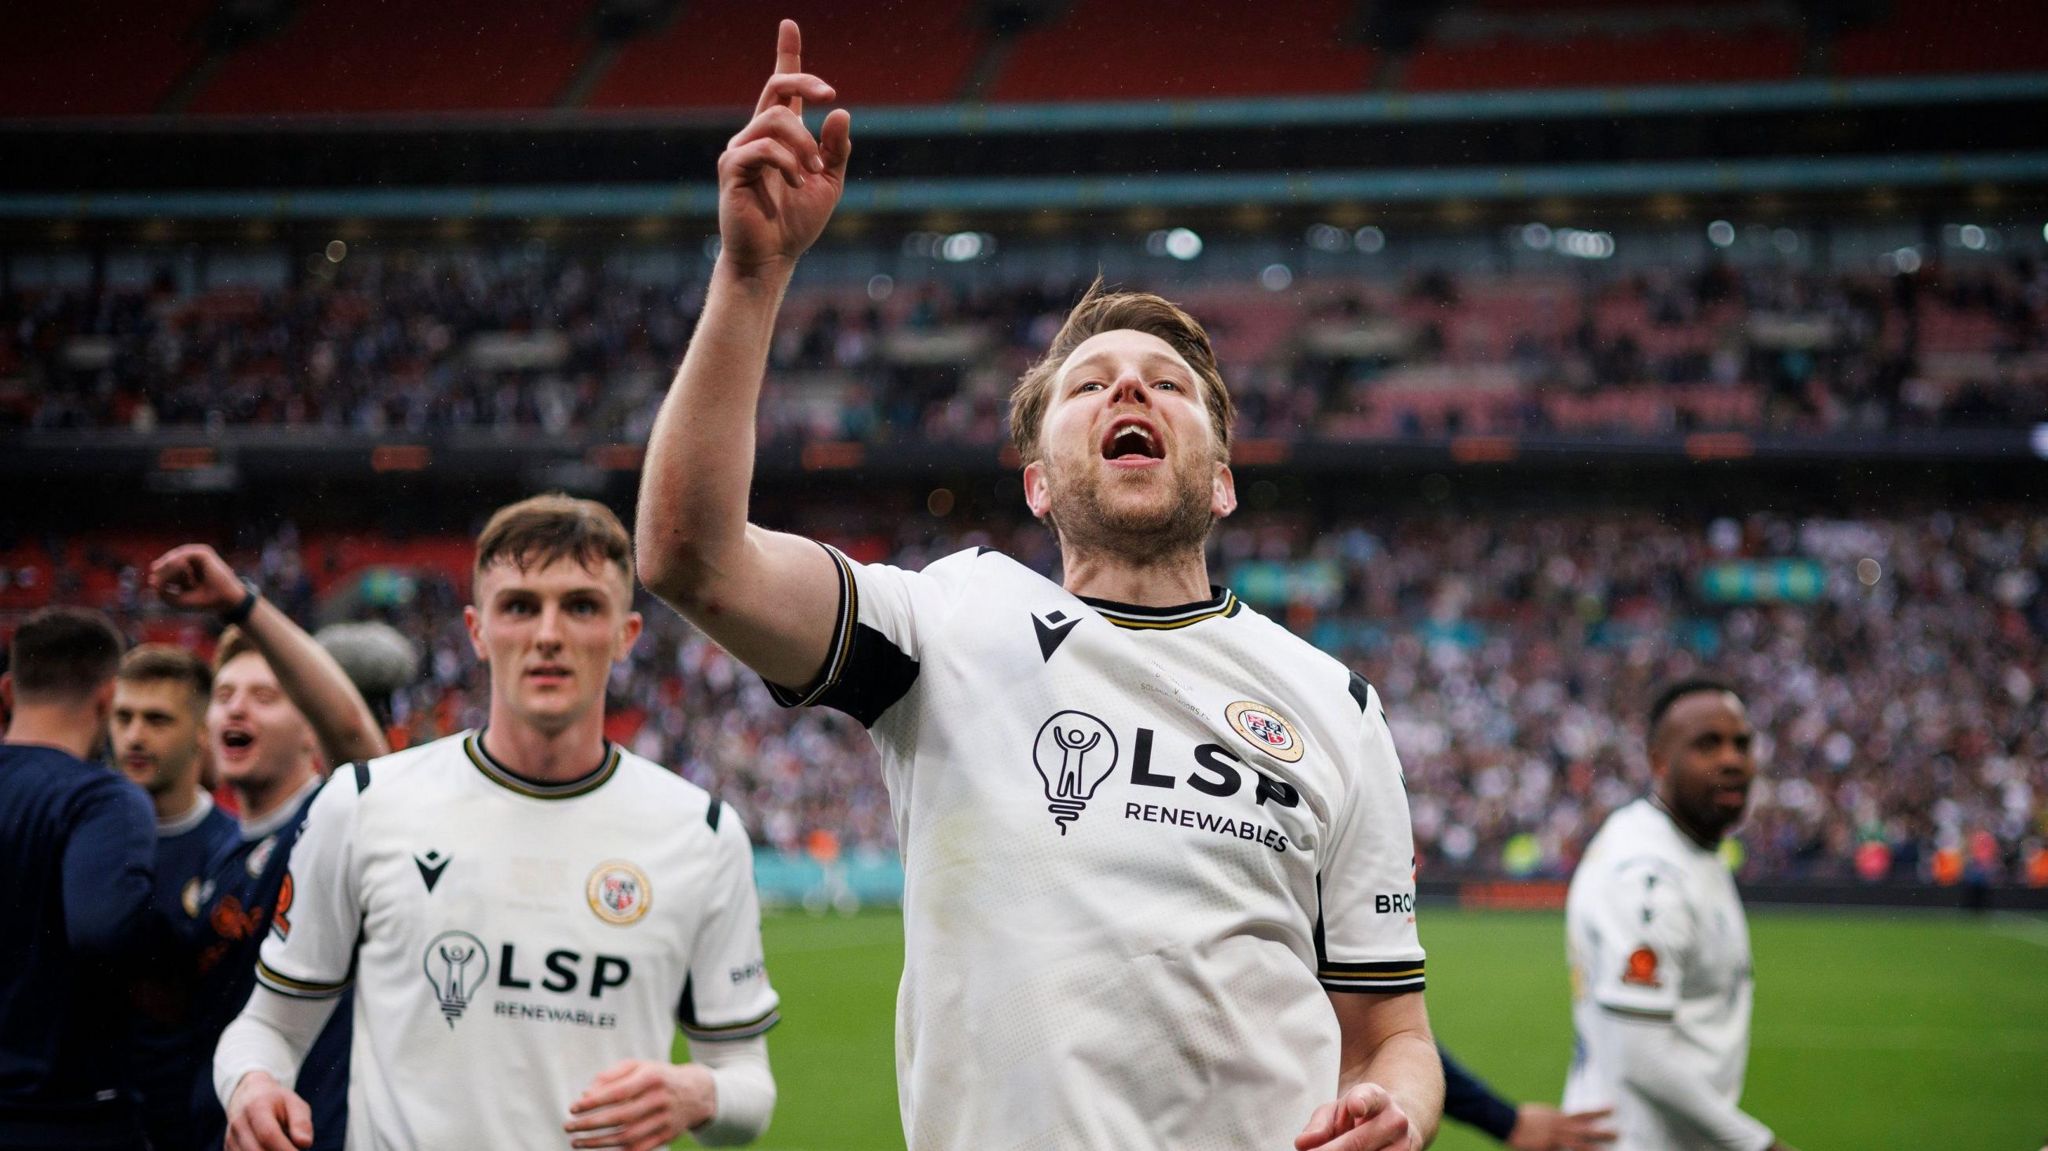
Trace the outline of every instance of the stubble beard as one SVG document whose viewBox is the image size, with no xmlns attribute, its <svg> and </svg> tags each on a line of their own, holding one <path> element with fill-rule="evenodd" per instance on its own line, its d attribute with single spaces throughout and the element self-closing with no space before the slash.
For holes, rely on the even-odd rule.
<svg viewBox="0 0 2048 1151">
<path fill-rule="evenodd" d="M 1104 498 L 1105 478 L 1094 468 L 1082 466 L 1079 477 L 1069 480 L 1067 469 L 1055 468 L 1050 473 L 1054 526 L 1069 561 L 1076 555 L 1104 555 L 1136 567 L 1155 565 L 1190 552 L 1201 553 L 1215 519 L 1210 503 L 1210 485 L 1200 469 L 1174 470 L 1171 495 L 1163 511 L 1117 506 Z"/>
</svg>

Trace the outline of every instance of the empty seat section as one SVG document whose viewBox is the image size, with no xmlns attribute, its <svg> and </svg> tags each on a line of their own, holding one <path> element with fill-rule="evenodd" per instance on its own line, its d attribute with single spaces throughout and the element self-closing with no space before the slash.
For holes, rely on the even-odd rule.
<svg viewBox="0 0 2048 1151">
<path fill-rule="evenodd" d="M 1069 14 L 1050 26 L 1020 35 L 989 98 L 1005 102 L 1136 99 L 1196 99 L 1357 91 L 1369 82 L 1374 56 L 1370 49 L 1351 40 L 1348 24 L 1356 6 L 1346 0 L 1306 0 L 1300 3 L 1234 6 L 1190 5 L 1181 0 L 1078 0 Z"/>
<path fill-rule="evenodd" d="M 583 105 L 595 109 L 701 107 L 735 110 L 750 108 L 773 65 L 776 30 L 780 17 L 796 19 L 804 32 L 804 68 L 833 83 L 849 107 L 944 102 L 958 98 L 983 42 L 964 0 L 924 0 L 891 6 L 884 17 L 862 5 L 832 0 L 796 0 L 767 7 L 744 0 L 683 0 L 682 10 L 671 25 L 625 45 Z"/>
<path fill-rule="evenodd" d="M 213 0 L 166 0 L 148 5 L 126 4 L 111 12 L 106 5 L 24 2 L 0 5 L 0 117 L 146 114 L 155 110 L 177 80 L 204 55 L 199 27 Z"/>
<path fill-rule="evenodd" d="M 1835 49 L 1835 71 L 1847 76 L 2048 70 L 2048 5 L 2038 0 L 1895 0 L 1892 18 L 1843 35 Z"/>
<path fill-rule="evenodd" d="M 284 29 L 235 53 L 197 96 L 191 109 L 198 113 L 283 114 L 495 111 L 545 108 L 559 97 L 593 42 L 580 29 L 590 6 L 585 0 L 437 0 L 425 4 L 393 0 L 308 0 Z"/>
<path fill-rule="evenodd" d="M 1672 29 L 1643 35 L 1621 36 L 1595 33 L 1561 39 L 1506 37 L 1470 44 L 1427 44 L 1410 61 L 1405 82 L 1409 89 L 1419 91 L 1683 84 L 1793 78 L 1798 72 L 1799 46 L 1792 33 L 1768 28 L 1727 33 Z"/>
</svg>

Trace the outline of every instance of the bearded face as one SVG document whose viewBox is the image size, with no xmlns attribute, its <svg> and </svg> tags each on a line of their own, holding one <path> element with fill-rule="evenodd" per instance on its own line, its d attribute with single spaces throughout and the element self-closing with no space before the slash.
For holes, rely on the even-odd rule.
<svg viewBox="0 0 2048 1151">
<path fill-rule="evenodd" d="M 1025 468 L 1026 498 L 1034 514 L 1053 523 L 1068 553 L 1106 554 L 1139 564 L 1201 547 L 1214 521 L 1235 508 L 1234 486 L 1228 467 L 1219 460 L 1218 437 L 1202 395 L 1203 382 L 1169 343 L 1145 332 L 1119 330 L 1096 334 L 1074 350 L 1055 377 L 1041 432 L 1042 457 Z"/>
</svg>

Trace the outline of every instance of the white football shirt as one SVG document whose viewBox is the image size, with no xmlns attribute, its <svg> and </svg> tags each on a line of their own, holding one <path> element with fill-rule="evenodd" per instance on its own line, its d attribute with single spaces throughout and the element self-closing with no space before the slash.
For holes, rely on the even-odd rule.
<svg viewBox="0 0 2048 1151">
<path fill-rule="evenodd" d="M 1567 905 L 1567 947 L 1573 990 L 1576 1045 L 1563 1102 L 1566 1110 L 1615 1107 L 1616 1151 L 1680 1151 L 1729 1145 L 1709 1138 L 1697 1123 L 1646 1097 L 1628 1081 L 1623 1028 L 1648 1024 L 1672 1028 L 1671 1065 L 1658 1070 L 1703 1085 L 1702 1100 L 1712 1105 L 1709 1118 L 1743 1147 L 1767 1146 L 1770 1130 L 1736 1110 L 1747 1060 L 1753 984 L 1750 947 L 1744 912 L 1730 871 L 1718 854 L 1691 840 L 1661 807 L 1644 798 L 1616 810 L 1593 838 L 1570 883 Z"/>
<path fill-rule="evenodd" d="M 775 689 L 783 703 L 833 705 L 867 724 L 880 749 L 905 865 L 906 958 L 897 1011 L 898 1089 L 911 1148 L 1222 1148 L 1287 1147 L 1308 1116 L 1337 1091 L 1339 1032 L 1327 992 L 1420 992 L 1424 965 L 1414 919 L 1414 853 L 1401 772 L 1376 692 L 1340 664 L 1220 590 L 1212 600 L 1163 610 L 1085 601 L 1003 555 L 982 548 L 945 557 L 918 573 L 834 557 L 843 582 L 834 647 L 817 681 L 802 691 Z"/>
<path fill-rule="evenodd" d="M 749 840 L 738 818 L 702 790 L 652 762 L 611 746 L 597 769 L 579 780 L 545 785 L 518 777 L 490 758 L 472 731 L 337 771 L 313 803 L 261 954 L 257 977 L 270 990 L 297 997 L 330 996 L 355 983 L 348 1135 L 349 1148 L 563 1148 L 568 1107 L 600 1070 L 624 1058 L 668 1060 L 678 1023 L 692 1042 L 759 1035 L 777 1020 L 777 999 L 764 970 Z"/>
</svg>

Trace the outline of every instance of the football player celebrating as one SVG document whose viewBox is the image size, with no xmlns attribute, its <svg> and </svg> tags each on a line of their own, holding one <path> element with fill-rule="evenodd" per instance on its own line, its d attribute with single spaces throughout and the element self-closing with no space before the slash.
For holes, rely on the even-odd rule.
<svg viewBox="0 0 2048 1151">
<path fill-rule="evenodd" d="M 315 799 L 261 953 L 257 988 L 215 1053 L 215 1085 L 229 1112 L 231 1150 L 292 1151 L 315 1135 L 305 1104 L 286 1087 L 341 991 L 355 984 L 349 1146 L 657 1149 L 688 1130 L 705 1143 L 747 1142 L 765 1127 L 775 1098 L 762 1035 L 778 1018 L 762 961 L 749 840 L 739 820 L 700 788 L 604 739 L 605 684 L 642 629 L 632 605 L 631 543 L 619 519 L 601 505 L 556 494 L 501 508 L 479 536 L 468 625 L 475 653 L 490 671 L 488 726 L 339 770 Z M 694 1062 L 673 1066 L 668 1059 L 678 1021 L 691 1041 Z"/>
<path fill-rule="evenodd" d="M 212 860 L 195 898 L 204 906 L 191 964 L 197 979 L 190 1040 L 201 1056 L 186 1084 L 187 1109 L 202 1148 L 221 1147 L 227 1121 L 211 1089 L 210 1057 L 223 1030 L 242 1008 L 254 986 L 256 954 L 283 889 L 286 864 L 327 765 L 384 753 L 389 748 L 364 699 L 332 656 L 207 544 L 186 544 L 172 549 L 151 563 L 148 581 L 168 607 L 213 614 L 226 628 L 215 651 L 205 723 L 210 758 L 240 807 L 239 835 Z M 302 1066 L 296 1088 L 319 1118 L 322 1136 L 314 1151 L 339 1151 L 345 1140 L 349 1038 L 348 1016 L 337 1015 Z"/>
<path fill-rule="evenodd" d="M 1611 1106 L 1619 1151 L 1785 1151 L 1768 1127 L 1738 1108 L 1747 1055 L 1753 986 L 1746 919 L 1733 878 L 1717 851 L 1725 835 L 1742 818 L 1756 770 L 1753 727 L 1735 690 L 1712 679 L 1690 679 L 1665 688 L 1650 707 L 1648 734 L 1653 793 L 1614 811 L 1588 845 L 1569 885 L 1566 940 L 1574 990 L 1575 1051 L 1563 1101 L 1567 1110 Z"/>
<path fill-rule="evenodd" d="M 1232 406 L 1202 326 L 1158 296 L 1089 292 L 1013 395 L 1012 422 L 1029 508 L 1057 532 L 1065 573 L 1059 584 L 988 548 L 958 553 L 917 572 L 856 563 L 834 549 L 748 523 L 757 406 L 776 313 L 796 262 L 820 234 L 841 194 L 850 152 L 850 116 L 835 109 L 812 137 L 799 113 L 836 93 L 801 67 L 799 29 L 787 20 L 755 116 L 719 159 L 721 251 L 697 331 L 651 436 L 639 502 L 640 572 L 648 587 L 767 679 L 784 703 L 833 705 L 865 723 L 879 746 L 904 852 L 906 961 L 898 1008 L 898 1084 L 907 1141 L 913 1148 L 1028 1147 L 1421 1149 L 1434 1133 L 1444 1087 L 1424 1008 L 1407 801 L 1378 694 L 1363 679 L 1209 583 L 1203 547 L 1212 523 L 1237 505 L 1228 458 Z"/>
</svg>

